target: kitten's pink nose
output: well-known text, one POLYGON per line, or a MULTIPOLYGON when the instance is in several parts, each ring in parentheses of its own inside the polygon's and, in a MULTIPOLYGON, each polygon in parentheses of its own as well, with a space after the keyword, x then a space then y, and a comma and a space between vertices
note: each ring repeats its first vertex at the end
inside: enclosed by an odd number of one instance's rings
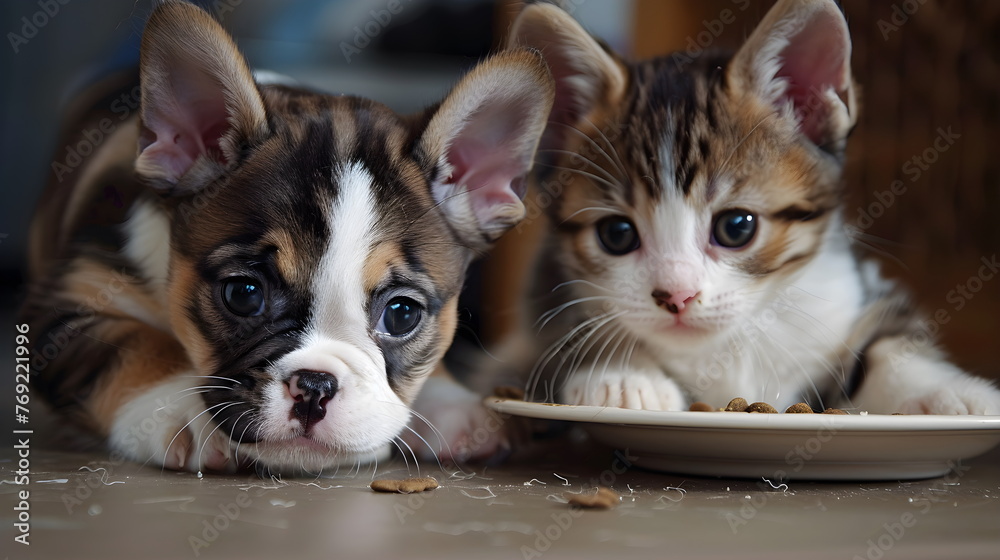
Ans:
POLYGON ((669 292, 662 290, 654 290, 652 295, 658 306, 666 308, 670 313, 679 314, 697 297, 700 292, 693 290, 678 290, 673 292, 669 292))

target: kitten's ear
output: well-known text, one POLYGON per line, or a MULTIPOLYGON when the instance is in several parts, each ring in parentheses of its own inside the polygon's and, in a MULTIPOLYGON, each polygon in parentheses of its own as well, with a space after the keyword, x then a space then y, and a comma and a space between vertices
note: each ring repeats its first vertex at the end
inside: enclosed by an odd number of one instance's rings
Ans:
POLYGON ((765 17, 732 60, 727 77, 736 90, 751 91, 777 108, 792 111, 801 132, 815 144, 825 148, 835 148, 841 144, 857 119, 854 87, 850 69, 851 42, 845 18, 833 0, 780 0, 765 17))
POLYGON ((515 21, 508 36, 507 47, 525 46, 538 50, 545 58, 556 84, 556 95, 549 126, 542 142, 543 148, 564 149, 570 134, 569 127, 580 127, 598 108, 617 105, 626 90, 628 75, 626 69, 566 12, 552 4, 538 3, 526 5, 515 21))
POLYGON ((199 190, 236 164, 246 148, 262 141, 269 132, 264 105, 246 62, 229 36, 213 18, 199 8, 185 2, 164 2, 153 11, 143 34, 140 59, 142 131, 136 169, 156 190, 169 194, 183 194, 199 190))
POLYGON ((502 52, 479 64, 459 82, 432 115, 416 146, 416 155, 434 166, 432 194, 454 229, 471 248, 484 249, 524 216, 525 210, 521 200, 525 193, 525 177, 532 167, 536 150, 552 105, 554 84, 542 58, 536 53, 522 49, 502 52))

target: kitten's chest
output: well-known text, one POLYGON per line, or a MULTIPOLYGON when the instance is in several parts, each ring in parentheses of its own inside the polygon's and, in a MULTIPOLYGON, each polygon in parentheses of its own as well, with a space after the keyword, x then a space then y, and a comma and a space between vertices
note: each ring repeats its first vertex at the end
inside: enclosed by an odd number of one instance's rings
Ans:
POLYGON ((797 341, 790 344, 777 343, 774 339, 782 329, 770 326, 765 332, 750 326, 747 330, 738 329, 723 343, 696 352, 685 349, 659 349, 651 352, 652 358, 663 372, 678 382, 693 400, 708 402, 714 406, 722 406, 737 395, 751 401, 764 401, 779 406, 800 402, 811 387, 825 386, 831 364, 836 358, 824 356, 830 350, 797 341))
POLYGON ((797 402, 820 402, 845 380, 856 365, 856 354, 848 342, 851 338, 851 325, 859 308, 854 305, 833 305, 829 301, 810 297, 808 303, 800 301, 794 305, 785 303, 779 311, 771 306, 731 326, 727 333, 701 346, 680 344, 649 346, 648 353, 662 371, 677 381, 693 399, 721 407, 733 397, 742 397, 750 401, 765 401, 782 409, 797 402))

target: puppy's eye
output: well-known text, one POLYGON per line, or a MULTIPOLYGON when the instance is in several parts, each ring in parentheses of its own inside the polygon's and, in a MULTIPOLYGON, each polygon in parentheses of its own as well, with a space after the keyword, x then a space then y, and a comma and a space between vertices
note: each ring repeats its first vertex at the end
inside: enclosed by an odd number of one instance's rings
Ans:
POLYGON ((264 289, 257 280, 244 277, 238 277, 225 280, 223 284, 223 300, 229 311, 236 315, 246 317, 257 316, 263 313, 265 305, 264 289))
POLYGON ((608 253, 614 255, 623 255, 639 249, 640 243, 638 232, 634 224, 626 218, 619 216, 615 216, 604 219, 597 223, 597 234, 602 248, 608 253))
POLYGON ((745 246, 754 238, 758 221, 753 213, 745 210, 736 209, 723 212, 715 217, 713 228, 713 241, 720 246, 733 249, 745 246))
POLYGON ((403 336, 414 330, 422 318, 422 308, 420 304, 411 298, 403 297, 398 297, 389 301, 382 313, 375 330, 380 333, 391 336, 403 336))

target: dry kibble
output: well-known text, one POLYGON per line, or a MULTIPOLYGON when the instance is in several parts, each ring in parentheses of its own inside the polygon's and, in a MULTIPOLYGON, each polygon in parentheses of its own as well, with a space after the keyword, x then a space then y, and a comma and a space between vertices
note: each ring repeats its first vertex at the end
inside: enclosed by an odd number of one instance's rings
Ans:
POLYGON ((715 410, 711 406, 706 403, 698 401, 691 404, 688 411, 709 412, 715 410))
POLYGON ((499 386, 494 388, 493 392, 496 397, 517 400, 524 400, 525 395, 525 391, 521 388, 514 386, 499 386))
MULTIPOLYGON (((763 402, 756 402, 749 405, 743 397, 738 397, 731 400, 727 406, 723 409, 716 409, 720 411, 756 413, 777 413, 778 411, 770 404, 763 402)), ((798 403, 790 406, 785 410, 785 413, 800 414, 811 414, 816 412, 807 403, 798 403)), ((707 403, 695 402, 690 407, 690 411, 708 411, 713 410, 707 403)), ((833 408, 828 408, 821 412, 827 414, 849 415, 849 413, 841 409, 833 408)))
POLYGON ((814 412, 810 406, 805 403, 799 403, 792 405, 786 409, 785 413, 812 413, 814 412))
POLYGON ((747 402, 744 398, 738 397, 731 400, 725 409, 725 411, 732 412, 745 412, 749 406, 747 402))
POLYGON ((747 406, 746 412, 751 413, 777 413, 778 411, 771 405, 767 403, 761 402, 756 402, 747 406))
POLYGON ((598 488, 596 494, 584 494, 566 493, 565 496, 571 506, 575 506, 593 509, 609 509, 617 506, 620 502, 620 496, 613 490, 603 486, 598 488))
POLYGON ((399 480, 389 479, 375 480, 370 485, 372 490, 380 492, 407 494, 426 491, 434 489, 439 486, 437 482, 434 478, 426 477, 421 478, 411 478, 399 480))

